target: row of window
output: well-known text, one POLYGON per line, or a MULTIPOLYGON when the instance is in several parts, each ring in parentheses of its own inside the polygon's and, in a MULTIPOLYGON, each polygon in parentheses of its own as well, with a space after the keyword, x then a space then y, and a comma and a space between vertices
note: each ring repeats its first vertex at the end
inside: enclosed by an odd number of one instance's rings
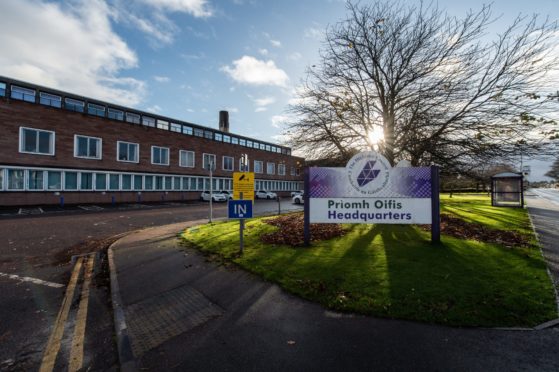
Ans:
MULTIPOLYGON (((53 156, 55 153, 55 132, 24 127, 20 127, 20 152, 41 155, 49 155, 53 156)), ((74 135, 74 157, 98 160, 102 159, 102 138, 79 135, 74 135)), ((139 163, 139 144, 122 141, 117 141, 117 160, 123 162, 139 163)), ((168 147, 151 146, 151 164, 168 166, 170 163, 170 151, 168 147)), ((193 151, 179 150, 179 166, 190 168, 195 168, 195 154, 193 151)), ((203 153, 202 168, 216 170, 216 155, 203 153)), ((222 170, 229 171, 235 171, 234 158, 229 156, 222 156, 222 170)), ((254 160, 254 173, 263 173, 263 161, 254 160)), ((266 174, 275 175, 275 163, 271 162, 267 162, 266 174)), ((250 171, 250 164, 242 164, 243 159, 240 157, 238 171, 250 171)), ((278 175, 284 176, 286 172, 285 164, 281 163, 278 166, 278 175)), ((298 175, 298 170, 292 167, 291 171, 291 175, 298 175)))
MULTIPOLYGON (((164 175, 132 173, 125 173, 94 171, 60 170, 33 168, 7 167, 0 169, 0 191, 143 191, 201 191, 210 189, 210 178, 198 176, 164 175)), ((302 183, 294 181, 279 181, 255 180, 255 190, 284 191, 295 191, 302 189, 302 183)), ((214 178, 212 180, 212 189, 217 190, 232 190, 232 178, 214 178)))
MULTIPOLYGON (((265 151, 290 155, 292 150, 276 146, 262 143, 204 129, 167 121, 148 116, 121 110, 92 103, 87 103, 87 109, 85 101, 65 97, 63 101, 61 96, 39 91, 39 98, 38 103, 44 105, 59 108, 63 107, 68 110, 130 123, 147 126, 184 134, 213 140, 265 151)), ((12 99, 35 103, 36 101, 36 91, 27 88, 11 85, 10 96, 12 99)), ((6 96, 6 84, 0 81, 0 96, 6 96)))

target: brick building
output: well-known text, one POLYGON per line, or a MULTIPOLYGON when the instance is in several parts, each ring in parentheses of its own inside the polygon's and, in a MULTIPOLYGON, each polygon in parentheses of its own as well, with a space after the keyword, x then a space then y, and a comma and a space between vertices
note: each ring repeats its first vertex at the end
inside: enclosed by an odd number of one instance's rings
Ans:
POLYGON ((241 170, 241 154, 248 154, 248 170, 255 172, 257 190, 264 189, 288 195, 290 191, 302 189, 302 167, 304 159, 292 156, 289 148, 229 133, 228 112, 220 112, 220 130, 210 128, 27 83, 0 76, 0 206, 90 203, 169 201, 199 199, 201 191, 210 189, 209 164, 215 163, 213 190, 232 190, 232 172, 241 170))

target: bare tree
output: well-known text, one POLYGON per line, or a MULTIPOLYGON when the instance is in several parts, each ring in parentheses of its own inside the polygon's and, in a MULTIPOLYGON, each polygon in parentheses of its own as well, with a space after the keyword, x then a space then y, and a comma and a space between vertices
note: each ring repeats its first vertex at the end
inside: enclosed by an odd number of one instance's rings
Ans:
POLYGON ((551 178, 552 178, 557 181, 559 181, 559 158, 557 158, 552 164, 550 170, 544 175, 551 178))
POLYGON ((426 163, 446 164, 456 168, 467 168, 490 158, 509 158, 522 152, 526 155, 537 153, 550 144, 549 138, 555 134, 555 122, 547 117, 553 97, 537 93, 550 91, 552 83, 549 73, 558 68, 557 59, 551 57, 553 43, 557 35, 557 24, 545 20, 539 24, 537 17, 519 17, 492 41, 486 43, 487 28, 493 21, 490 5, 459 19, 448 16, 432 4, 412 6, 392 1, 376 1, 369 5, 347 3, 348 19, 328 28, 319 66, 310 67, 297 103, 289 107, 295 119, 288 127, 287 134, 292 146, 303 151, 310 158, 326 157, 345 158, 356 151, 373 147, 376 133, 384 133, 376 147, 393 164, 401 159, 408 159, 415 165, 426 163))

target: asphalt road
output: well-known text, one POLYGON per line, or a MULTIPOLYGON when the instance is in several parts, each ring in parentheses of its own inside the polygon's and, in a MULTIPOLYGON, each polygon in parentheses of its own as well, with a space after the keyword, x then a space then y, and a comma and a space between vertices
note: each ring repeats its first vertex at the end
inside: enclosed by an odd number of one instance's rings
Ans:
MULTIPOLYGON (((130 205, 116 208, 93 211, 54 212, 37 215, 17 214, 0 217, 0 292, 2 296, 0 303, 0 370, 36 370, 40 365, 44 351, 62 303, 72 268, 70 261, 71 256, 99 249, 108 242, 107 238, 141 228, 207 218, 209 214, 208 203, 185 204, 171 203, 157 206, 140 206, 130 205)), ((84 359, 95 370, 117 370, 118 364, 113 335, 112 313, 108 300, 107 286, 102 274, 92 280, 89 305, 92 310, 87 314, 84 359)), ((255 202, 254 215, 275 213, 278 208, 278 202, 265 200, 255 202)), ((68 355, 67 345, 72 342, 71 335, 62 339, 62 347, 55 369, 63 368, 68 355)), ((227 212, 225 203, 215 203, 214 218, 225 217, 227 212)), ((303 209, 287 200, 281 202, 281 211, 303 209)), ((72 303, 73 308, 78 306, 76 295, 72 303)), ((67 321, 72 324, 75 320, 71 315, 67 321)), ((99 262, 96 272, 102 269, 99 262)))

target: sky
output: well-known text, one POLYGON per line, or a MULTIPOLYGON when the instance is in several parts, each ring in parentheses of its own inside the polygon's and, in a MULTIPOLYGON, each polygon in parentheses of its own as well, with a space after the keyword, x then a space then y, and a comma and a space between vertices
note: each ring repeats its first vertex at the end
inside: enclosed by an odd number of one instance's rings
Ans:
MULTIPOLYGON (((218 128, 218 110, 229 110, 231 132, 273 142, 281 141, 289 103, 296 98, 297 90, 306 76, 306 69, 319 61, 319 50, 327 28, 344 19, 346 15, 345 1, 332 0, 96 0, 1 0, 0 5, 0 75, 6 76, 175 118, 210 127, 218 128)), ((503 29, 519 14, 531 15, 537 13, 555 20, 559 19, 559 0, 493 0, 493 14, 498 17, 488 36, 503 29)), ((475 0, 463 1, 439 0, 437 5, 452 15, 462 17, 469 9, 478 10, 487 1, 475 0)), ((549 167, 549 162, 529 162, 532 167, 532 180, 541 179, 549 167)), ((417 4, 418 0, 406 0, 417 4)))

